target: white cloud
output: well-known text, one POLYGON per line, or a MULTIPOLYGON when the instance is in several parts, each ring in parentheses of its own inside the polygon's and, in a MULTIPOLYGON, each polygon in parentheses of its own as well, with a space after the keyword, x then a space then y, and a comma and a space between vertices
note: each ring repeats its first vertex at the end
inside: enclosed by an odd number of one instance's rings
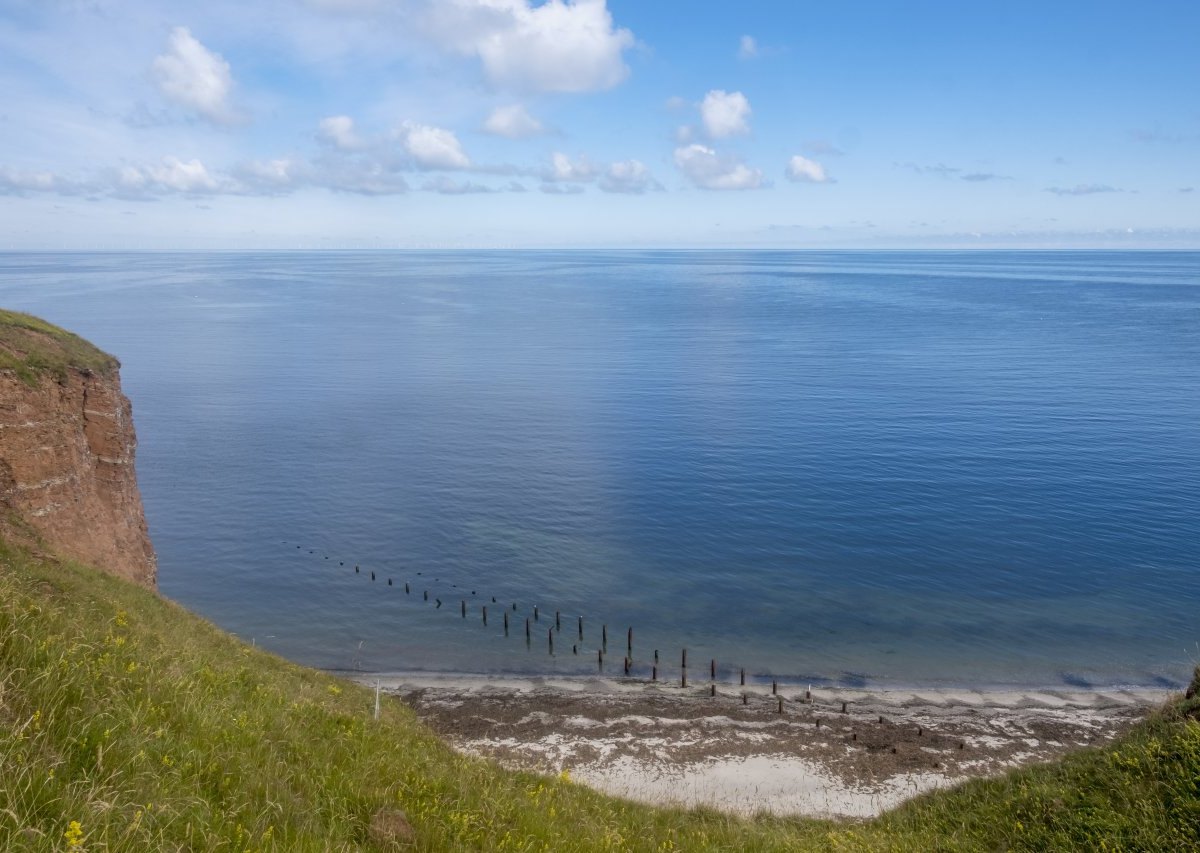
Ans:
POLYGON ((742 190, 759 188, 764 185, 762 174, 760 170, 750 168, 741 163, 720 157, 713 149, 699 144, 692 144, 687 146, 677 148, 674 153, 675 163, 689 180, 698 187, 713 190, 742 190))
POLYGON ((662 186, 653 177, 645 165, 636 159, 611 163, 598 180, 598 186, 602 191, 612 193, 642 194, 650 190, 661 190, 662 186))
POLYGON ((707 93, 700 106, 701 117, 705 130, 710 137, 716 139, 749 133, 748 120, 751 110, 748 100, 741 92, 728 93, 723 90, 712 90, 707 93))
POLYGON ((485 131, 494 135, 515 139, 534 136, 546 133, 543 124, 528 113, 522 105, 515 104, 509 106, 499 107, 494 110, 485 121, 483 127, 485 131))
POLYGON ((0 167, 0 195, 22 195, 32 192, 55 192, 68 195, 79 193, 72 183, 51 172, 40 171, 36 172, 15 170, 5 167, 0 167))
POLYGON ((806 158, 800 155, 794 155, 788 161, 785 172, 789 180, 797 182, 825 183, 831 181, 823 166, 815 161, 806 158))
POLYGON ((585 190, 580 184, 563 184, 547 182, 540 185, 540 191, 547 194, 572 195, 583 193, 585 190))
POLYGON ((176 192, 190 194, 212 193, 223 188, 223 183, 214 178, 200 160, 194 159, 184 162, 175 157, 163 157, 161 164, 140 167, 126 166, 119 171, 118 189, 133 193, 176 192))
POLYGON ((473 182, 462 182, 456 181, 446 176, 439 176, 426 182, 421 186, 422 190, 448 195, 460 195, 498 192, 491 187, 473 182))
POLYGON ((471 168, 470 160, 463 150, 455 134, 449 130, 436 127, 411 123, 406 123, 398 130, 404 148, 421 169, 463 170, 471 168))
POLYGON ((169 99, 216 123, 227 124, 237 119, 227 103, 233 84, 230 66, 220 55, 210 51, 193 36, 187 27, 176 27, 169 36, 167 52, 155 58, 152 64, 152 70, 161 92, 169 99))
POLYGON ((324 118, 319 122, 318 140, 342 150, 355 150, 362 147, 363 143, 356 133, 353 119, 347 116, 341 115, 324 118))
POLYGON ((759 53, 759 48, 756 39, 749 35, 742 35, 739 42, 739 46, 738 55, 739 59, 746 60, 758 57, 759 53))
POLYGON ((543 179, 548 182, 564 182, 573 183, 588 182, 596 178, 596 170, 584 155, 573 161, 565 154, 560 152, 553 152, 550 168, 544 172, 543 179))
POLYGON ((1078 184, 1073 187, 1049 187, 1044 191, 1061 196, 1079 196, 1108 193, 1120 193, 1125 191, 1106 184, 1091 183, 1093 184, 1078 184))
POLYGON ((428 23, 438 41, 460 52, 478 56, 489 80, 495 85, 520 90, 563 92, 582 92, 613 88, 627 77, 629 71, 623 60, 623 52, 635 43, 631 31, 615 28, 605 0, 549 0, 534 6, 530 0, 444 0, 430 4, 428 23))
POLYGON ((238 180, 248 191, 256 191, 266 194, 279 194, 292 190, 305 181, 310 170, 306 163, 290 158, 252 161, 241 166, 235 171, 238 180))

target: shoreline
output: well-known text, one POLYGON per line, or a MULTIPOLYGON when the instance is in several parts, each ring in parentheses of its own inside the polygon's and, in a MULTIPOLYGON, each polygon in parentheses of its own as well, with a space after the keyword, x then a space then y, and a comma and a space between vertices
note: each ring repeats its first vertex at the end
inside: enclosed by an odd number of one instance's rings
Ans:
POLYGON ((1079 748, 1109 743, 1174 693, 1164 689, 893 689, 814 687, 782 683, 776 696, 770 686, 717 683, 715 698, 707 679, 687 688, 633 679, 547 676, 498 676, 437 673, 356 673, 347 677, 401 699, 428 725, 461 752, 490 758, 509 768, 553 774, 568 773, 573 780, 613 795, 662 805, 705 806, 744 816, 760 812, 828 818, 869 818, 921 793, 1030 764, 1052 760, 1079 748))

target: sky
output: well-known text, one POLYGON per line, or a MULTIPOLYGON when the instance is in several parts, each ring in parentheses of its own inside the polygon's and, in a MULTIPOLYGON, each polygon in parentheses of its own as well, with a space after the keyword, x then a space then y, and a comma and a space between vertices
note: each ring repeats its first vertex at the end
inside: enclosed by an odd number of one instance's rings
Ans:
POLYGON ((198 250, 496 248, 1200 248, 1200 3, 1014 0, 871 2, 606 0, 0 0, 0 249, 198 250))

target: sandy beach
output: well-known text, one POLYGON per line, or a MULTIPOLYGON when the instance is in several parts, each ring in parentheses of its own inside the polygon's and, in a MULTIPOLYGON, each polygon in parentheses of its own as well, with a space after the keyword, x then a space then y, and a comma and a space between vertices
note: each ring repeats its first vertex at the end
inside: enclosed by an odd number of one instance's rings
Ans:
POLYGON ((777 696, 767 688, 718 684, 715 698, 708 682, 686 689, 641 681, 594 678, 515 678, 453 675, 395 674, 355 677, 405 701, 432 728, 463 752, 492 758, 505 766, 554 774, 567 771, 573 780, 617 796, 661 804, 705 806, 743 815, 765 812, 819 817, 860 818, 876 815, 919 793, 1057 757, 1072 750, 1110 741, 1169 697, 1163 690, 899 690, 821 689, 781 685, 777 696))

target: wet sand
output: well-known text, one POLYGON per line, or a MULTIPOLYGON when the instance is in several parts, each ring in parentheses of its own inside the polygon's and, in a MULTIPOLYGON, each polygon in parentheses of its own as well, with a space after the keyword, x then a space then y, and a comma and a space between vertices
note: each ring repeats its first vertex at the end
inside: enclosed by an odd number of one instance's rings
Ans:
POLYGON ((822 817, 870 817, 919 793, 1028 764, 1051 760, 1078 748, 1106 743, 1133 725, 1171 694, 1160 690, 901 690, 817 689, 780 685, 778 697, 767 688, 721 684, 712 698, 708 681, 690 688, 602 678, 519 678, 401 674, 357 677, 365 685, 379 681, 385 691, 402 699, 434 730, 463 752, 492 758, 504 766, 557 774, 566 769, 574 780, 615 795, 657 804, 703 805, 747 816, 761 811, 822 817))

